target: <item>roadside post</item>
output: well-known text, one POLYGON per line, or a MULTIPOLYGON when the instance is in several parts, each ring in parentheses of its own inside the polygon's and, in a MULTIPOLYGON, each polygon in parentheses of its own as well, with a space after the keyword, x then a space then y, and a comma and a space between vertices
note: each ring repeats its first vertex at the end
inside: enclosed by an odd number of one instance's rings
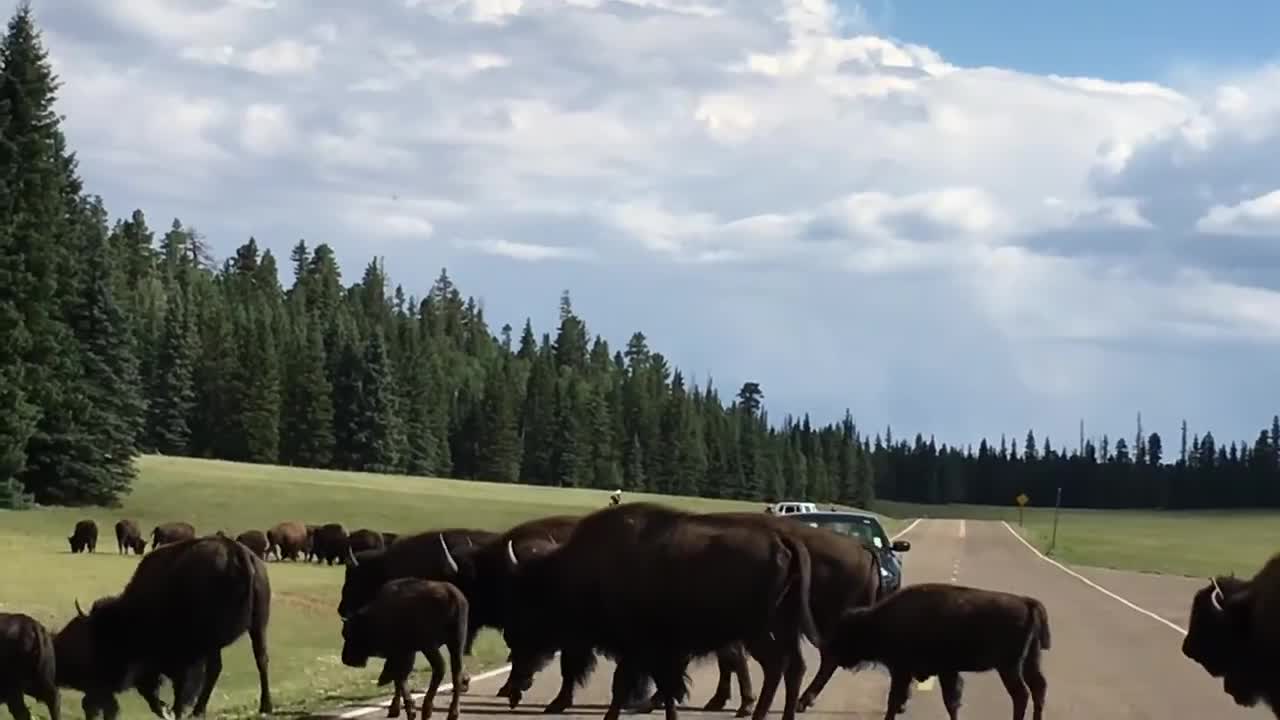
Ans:
POLYGON ((1057 489, 1057 494, 1054 511, 1053 525, 1050 546, 1047 554, 1051 555, 1056 547, 1056 537, 1058 525, 1062 491, 1061 485, 1057 489))
POLYGON ((1019 528, 1023 527, 1023 510, 1029 501, 1030 499, 1025 493, 1021 493, 1014 499, 1018 506, 1019 513, 1018 518, 1019 528))

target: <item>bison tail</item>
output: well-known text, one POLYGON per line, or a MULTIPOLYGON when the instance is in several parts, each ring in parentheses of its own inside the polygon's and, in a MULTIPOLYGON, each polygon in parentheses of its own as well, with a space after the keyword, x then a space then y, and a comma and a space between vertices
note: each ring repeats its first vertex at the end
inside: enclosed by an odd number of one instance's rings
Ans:
POLYGON ((1047 611, 1043 603, 1037 600, 1031 600, 1032 626, 1038 636, 1039 643, 1042 650, 1049 650, 1051 647, 1051 635, 1047 611))
POLYGON ((820 647, 821 639, 813 613, 811 601, 811 589, 812 569, 811 556, 805 543, 791 536, 783 535, 783 540, 793 555, 793 569, 798 575, 798 583, 801 629, 803 633, 815 647, 820 647))

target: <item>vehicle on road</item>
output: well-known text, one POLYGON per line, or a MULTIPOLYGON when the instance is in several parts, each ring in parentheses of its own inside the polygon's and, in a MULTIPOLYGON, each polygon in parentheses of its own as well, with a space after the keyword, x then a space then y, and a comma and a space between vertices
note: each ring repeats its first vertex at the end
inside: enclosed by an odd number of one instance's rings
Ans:
POLYGON ((877 517, 873 514, 854 511, 814 511, 786 513, 788 519, 806 523, 812 527, 824 528, 855 539, 873 549, 878 554, 883 592, 888 593, 896 591, 902 584, 903 561, 899 554, 910 550, 910 542, 903 540, 890 541, 877 517))
POLYGON ((788 515, 798 513, 809 513, 818 512, 818 506, 811 502, 785 501, 774 503, 766 508, 766 512, 775 515, 788 515))

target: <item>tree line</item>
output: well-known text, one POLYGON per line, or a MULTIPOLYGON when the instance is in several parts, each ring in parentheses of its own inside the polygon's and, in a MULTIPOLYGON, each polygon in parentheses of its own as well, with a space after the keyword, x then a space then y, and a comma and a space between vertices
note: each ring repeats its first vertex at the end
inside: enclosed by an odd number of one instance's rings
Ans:
POLYGON ((0 506, 116 504, 131 490, 139 452, 298 466, 757 500, 799 498, 867 507, 876 496, 897 500, 1009 503, 1019 491, 1040 498, 1061 483, 1067 503, 1107 507, 1280 504, 1275 488, 1280 422, 1251 446, 1218 447, 1210 433, 1196 437, 1175 464, 1164 464, 1159 435, 1138 436, 1132 454, 1123 439, 1070 453, 1039 446, 1029 431, 1021 453, 1014 443, 958 449, 916 436, 914 443, 861 431, 850 414, 824 425, 788 416, 771 423, 760 383, 748 381, 726 396, 710 381, 693 383, 637 331, 618 349, 591 331, 564 291, 555 328, 537 333, 529 320, 493 331, 480 302, 460 292, 445 268, 420 297, 394 283, 379 260, 368 262, 358 282, 345 284, 331 245, 296 242, 287 261, 288 287, 274 255, 251 238, 219 263, 198 230, 176 219, 161 233, 139 209, 111 224, 100 197, 86 192, 54 109, 58 84, 26 4, 12 16, 0 53, 0 506))

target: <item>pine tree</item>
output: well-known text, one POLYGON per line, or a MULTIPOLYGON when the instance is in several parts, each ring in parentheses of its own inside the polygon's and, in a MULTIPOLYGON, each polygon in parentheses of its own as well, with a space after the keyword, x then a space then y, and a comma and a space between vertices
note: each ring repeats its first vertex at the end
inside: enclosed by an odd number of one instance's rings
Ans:
POLYGON ((327 467, 332 459, 334 442, 333 430, 334 414, 332 397, 325 374, 323 337, 317 323, 309 323, 300 331, 295 331, 291 350, 288 355, 281 432, 282 457, 288 464, 309 467, 327 467))
POLYGON ((192 370, 195 352, 182 291, 173 293, 165 316, 164 332, 157 362, 156 383, 150 394, 148 425, 150 435, 149 446, 162 454, 181 455, 187 451, 191 438, 189 419, 195 400, 192 370))
POLYGON ((508 368, 503 364, 495 364, 486 382, 483 403, 483 421, 480 448, 480 478, 502 482, 518 482, 520 474, 520 442, 508 368))

